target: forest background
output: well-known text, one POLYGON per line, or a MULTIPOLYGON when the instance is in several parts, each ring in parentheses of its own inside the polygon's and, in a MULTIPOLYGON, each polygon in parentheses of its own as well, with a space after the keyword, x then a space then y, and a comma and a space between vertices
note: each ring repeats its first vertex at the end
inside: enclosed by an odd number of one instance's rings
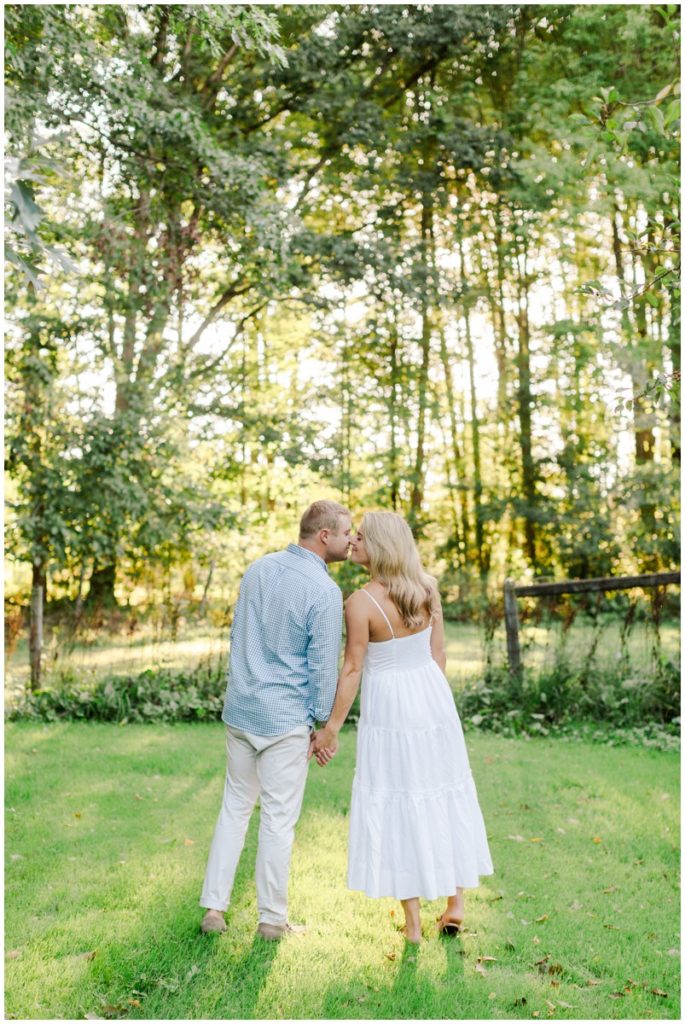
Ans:
MULTIPOLYGON (((5 635, 18 667, 31 659, 32 688, 65 678, 64 655, 78 647, 163 635, 175 642, 207 623, 225 639, 241 575, 250 560, 295 538, 298 516, 311 500, 329 496, 350 505, 356 523, 366 508, 392 508, 408 517, 428 568, 439 580, 448 619, 478 627, 486 647, 502 620, 502 580, 547 581, 678 569, 680 438, 679 8, 674 5, 7 5, 5 9, 9 267, 6 278, 8 580, 5 635)), ((623 705, 638 685, 623 642, 634 621, 645 617, 656 627, 651 672, 669 674, 659 716, 677 715, 676 667, 658 646, 662 622, 677 619, 676 593, 555 598, 545 610, 562 627, 616 615, 623 705)), ((359 582, 353 566, 333 570, 346 593, 359 582)), ((536 620, 542 604, 531 600, 521 611, 536 620)))

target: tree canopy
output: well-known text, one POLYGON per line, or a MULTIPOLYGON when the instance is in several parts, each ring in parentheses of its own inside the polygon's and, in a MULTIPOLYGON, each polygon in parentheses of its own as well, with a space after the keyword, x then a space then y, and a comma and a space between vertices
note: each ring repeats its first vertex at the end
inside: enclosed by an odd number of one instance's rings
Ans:
POLYGON ((676 484, 679 467, 679 9, 674 5, 10 5, 5 6, 9 264, 6 293, 11 546, 14 557, 32 566, 33 584, 104 600, 127 595, 141 575, 192 565, 221 577, 228 596, 246 561, 288 535, 301 508, 319 495, 339 496, 354 508, 390 507, 406 514, 447 599, 464 601, 511 574, 521 577, 587 576, 674 567, 678 561, 676 484))

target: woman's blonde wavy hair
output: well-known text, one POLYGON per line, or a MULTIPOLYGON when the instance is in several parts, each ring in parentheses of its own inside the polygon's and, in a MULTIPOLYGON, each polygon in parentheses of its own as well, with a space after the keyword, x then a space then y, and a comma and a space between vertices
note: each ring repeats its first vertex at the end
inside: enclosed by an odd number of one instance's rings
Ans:
POLYGON ((369 556, 369 567, 371 575, 386 586, 388 595, 396 606, 406 627, 410 629, 417 629, 425 623, 425 617, 439 611, 440 604, 436 580, 425 572, 414 538, 406 521, 398 514, 388 511, 378 511, 365 513, 359 528, 369 556))

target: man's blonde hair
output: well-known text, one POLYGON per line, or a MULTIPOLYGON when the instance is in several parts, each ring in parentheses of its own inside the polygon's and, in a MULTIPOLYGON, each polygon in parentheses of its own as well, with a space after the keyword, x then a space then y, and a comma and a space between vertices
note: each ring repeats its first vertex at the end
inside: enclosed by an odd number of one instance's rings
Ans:
POLYGON ((329 500, 321 500, 315 502, 308 507, 301 518, 300 524, 299 539, 303 540, 313 537, 322 529, 328 529, 335 533, 337 529, 340 518, 344 516, 350 517, 350 511, 339 503, 329 500))

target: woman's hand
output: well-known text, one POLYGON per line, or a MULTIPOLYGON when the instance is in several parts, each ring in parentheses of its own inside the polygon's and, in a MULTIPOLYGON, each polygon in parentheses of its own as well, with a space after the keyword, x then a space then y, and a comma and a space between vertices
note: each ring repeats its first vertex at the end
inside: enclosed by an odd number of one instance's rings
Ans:
POLYGON ((320 767, 326 765, 336 754, 338 747, 338 739, 337 732, 330 725, 326 725, 312 735, 308 756, 310 759, 314 755, 320 767))

